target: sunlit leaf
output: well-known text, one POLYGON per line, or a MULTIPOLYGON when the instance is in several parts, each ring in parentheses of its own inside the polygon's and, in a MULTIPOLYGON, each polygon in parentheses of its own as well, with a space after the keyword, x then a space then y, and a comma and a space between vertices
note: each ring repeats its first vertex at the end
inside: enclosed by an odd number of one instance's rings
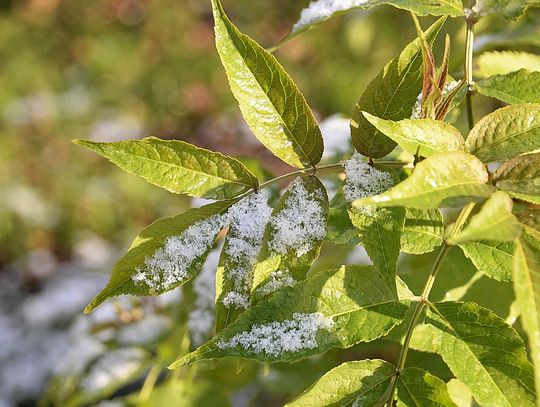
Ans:
POLYGON ((241 163, 237 160, 219 153, 199 148, 185 142, 174 140, 163 140, 153 137, 140 140, 132 140, 108 143, 83 140, 74 140, 75 143, 83 146, 101 155, 128 172, 139 176, 151 183, 174 193, 185 194, 195 197, 214 199, 223 199, 232 198, 250 189, 256 188, 258 184, 256 177, 241 163))
POLYGON ((438 352, 457 378, 467 384, 476 399, 481 405, 511 406, 535 406, 534 382, 532 365, 527 359, 524 343, 515 330, 492 312, 473 303, 463 303, 451 301, 431 304, 426 315, 426 322, 434 327, 434 339, 438 352))
POLYGON ((439 378, 422 369, 416 368, 406 368, 400 374, 397 379, 397 397, 398 399, 397 406, 402 407, 415 407, 419 406, 432 407, 457 407, 450 397, 447 390, 446 383, 439 378))
POLYGON ((403 228, 401 236, 401 251, 410 254, 422 254, 431 252, 443 244, 444 227, 442 214, 439 209, 424 209, 406 208, 405 222, 403 228))
POLYGON ((344 266, 337 270, 320 272, 293 286, 283 288, 267 300, 247 310, 234 322, 206 344, 174 363, 172 369, 204 360, 227 357, 239 357, 257 360, 263 362, 286 361, 290 362, 323 352, 334 347, 346 348, 360 342, 371 341, 384 335, 403 319, 407 306, 397 301, 376 268, 369 266, 344 266))
POLYGON ((465 151, 465 141, 459 131, 454 127, 444 122, 430 119, 405 119, 397 122, 389 120, 380 119, 364 111, 365 118, 379 131, 386 136, 393 140, 406 151, 414 155, 416 154, 423 157, 428 157, 438 152, 453 151, 465 151))
POLYGON ((473 8, 473 10, 481 16, 484 16, 493 14, 506 20, 514 20, 522 16, 526 11, 529 6, 539 5, 539 2, 535 0, 478 0, 473 8))
POLYGON ((486 52, 477 57, 475 62, 477 66, 476 65, 475 73, 478 77, 485 78, 497 75, 505 75, 523 69, 533 72, 540 71, 540 55, 525 52, 515 51, 493 51, 491 52, 486 52))
POLYGON ((494 175, 494 179, 495 185, 515 198, 540 205, 540 153, 534 153, 517 157, 501 166, 494 175))
POLYGON ((464 200, 474 200, 490 196, 493 187, 486 185, 488 175, 484 165, 475 157, 467 153, 455 151, 436 154, 424 160, 417 165, 411 176, 385 193, 375 196, 361 199, 354 202, 353 206, 373 205, 382 206, 404 206, 418 208, 432 208, 448 206, 453 206, 460 203, 464 200))
POLYGON ((106 287, 86 307, 85 312, 90 312, 109 298, 124 294, 128 294, 141 296, 156 295, 171 290, 193 278, 200 270, 206 256, 214 243, 215 237, 221 229, 224 223, 220 218, 235 201, 231 200, 219 202, 190 210, 174 217, 159 219, 142 231, 133 242, 129 250, 114 266, 110 280, 106 287))
POLYGON ((480 210, 460 232, 448 239, 448 243, 455 244, 470 241, 486 240, 513 241, 520 235, 521 227, 516 217, 512 214, 513 203, 512 199, 503 191, 496 191, 484 204, 480 210))
MULTIPOLYGON (((395 148, 396 143, 378 131, 373 126, 363 115, 364 111, 382 119, 397 120, 409 118, 422 88, 422 55, 421 42, 419 37, 404 49, 401 54, 388 63, 379 74, 368 86, 358 101, 353 112, 351 124, 351 133, 353 144, 358 152, 366 156, 377 158, 385 156, 395 148)), ((446 19, 441 18, 425 32, 425 37, 429 42, 433 42, 446 19)))
POLYGON ((532 103, 536 103, 540 102, 540 72, 531 72, 522 68, 521 70, 501 75, 492 76, 477 82, 476 85, 478 92, 484 95, 498 99, 509 104, 532 103))
POLYGON ((471 131, 466 141, 469 151, 484 162, 503 161, 524 153, 531 152, 540 148, 540 104, 519 104, 505 107, 497 110, 481 119, 471 131))
POLYGON ((466 257, 470 259, 477 269, 491 278, 500 281, 510 281, 512 278, 512 270, 513 258, 515 250, 515 242, 505 242, 490 240, 479 240, 460 243, 459 246, 463 251, 466 257))
POLYGON ((219 0, 212 0, 215 23, 216 45, 229 80, 230 87, 240 106, 243 116, 257 138, 278 157, 289 164, 300 168, 313 166, 320 161, 323 151, 323 141, 321 133, 311 111, 304 98, 294 83, 273 55, 266 51, 252 39, 242 33, 233 25, 225 14, 219 0))

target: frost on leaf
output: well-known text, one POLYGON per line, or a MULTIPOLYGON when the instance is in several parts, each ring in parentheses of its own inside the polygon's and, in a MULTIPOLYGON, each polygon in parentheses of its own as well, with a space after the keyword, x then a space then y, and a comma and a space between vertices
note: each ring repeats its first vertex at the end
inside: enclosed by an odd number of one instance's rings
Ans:
POLYGON ((346 181, 344 187, 344 193, 347 201, 352 202, 357 199, 376 195, 385 191, 394 185, 394 181, 390 173, 381 171, 362 161, 360 156, 354 155, 351 159, 343 162, 346 174, 346 181))
POLYGON ((231 207, 228 214, 230 222, 230 227, 224 251, 228 262, 225 271, 225 277, 232 282, 232 289, 223 297, 222 302, 226 308, 247 308, 249 304, 249 296, 252 284, 253 272, 262 243, 265 228, 271 215, 272 209, 268 206, 266 197, 261 193, 256 193, 243 199, 231 207))
POLYGON ((300 18, 293 27, 292 33, 297 32, 307 27, 312 24, 320 22, 329 18, 335 14, 356 7, 360 7, 366 3, 366 0, 314 0, 316 1, 311 1, 307 8, 303 9, 301 13, 300 18))
POLYGON ((185 230, 179 235, 167 238, 163 247, 157 250, 154 254, 145 259, 144 266, 137 268, 136 273, 131 276, 135 285, 146 287, 152 292, 162 292, 173 288, 190 277, 190 269, 200 261, 214 243, 215 238, 226 222, 226 217, 219 215, 214 215, 206 219, 196 223, 185 230))
POLYGON ((282 270, 278 270, 271 273, 269 277, 268 282, 259 288, 259 292, 265 295, 273 293, 284 287, 289 287, 294 285, 297 281, 286 272, 282 270))
POLYGON ((296 352, 305 349, 315 349, 318 345, 316 337, 319 330, 331 328, 334 324, 332 319, 325 317, 320 313, 317 312, 308 314, 294 313, 292 319, 278 322, 273 322, 262 324, 254 324, 249 331, 242 332, 233 336, 228 340, 222 340, 216 344, 221 349, 236 348, 240 347, 243 349, 276 357, 285 352, 296 352))
POLYGON ((294 251, 298 258, 307 253, 313 248, 315 243, 323 239, 326 235, 326 217, 325 210, 321 204, 324 199, 321 192, 317 190, 312 192, 308 191, 301 178, 297 178, 290 185, 288 189, 289 194, 282 209, 271 218, 270 223, 275 231, 274 235, 268 244, 271 251, 284 255, 294 251))
POLYGON ((218 265, 220 251, 219 248, 212 251, 205 262, 201 271, 195 279, 193 283, 193 290, 195 297, 194 306, 188 316, 188 320, 187 324, 191 335, 192 341, 195 346, 199 346, 206 341, 214 325, 214 317, 215 285, 216 270, 218 265))

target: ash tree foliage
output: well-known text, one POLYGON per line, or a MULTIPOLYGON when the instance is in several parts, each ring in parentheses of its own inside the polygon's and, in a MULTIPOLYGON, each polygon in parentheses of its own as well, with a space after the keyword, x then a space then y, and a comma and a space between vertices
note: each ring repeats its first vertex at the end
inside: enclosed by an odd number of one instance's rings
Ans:
POLYGON ((336 15, 355 9, 387 4, 410 11, 419 36, 387 64, 360 95, 350 120, 351 141, 357 152, 344 161, 319 165, 324 147, 320 129, 303 95, 273 55, 243 33, 229 20, 219 0, 212 0, 217 48, 235 98, 254 135, 277 157, 297 169, 262 183, 241 161, 179 141, 164 141, 156 138, 110 143, 75 141, 112 161, 120 167, 172 192, 216 201, 170 218, 159 219, 143 230, 114 268, 109 283, 85 309, 88 313, 112 297, 125 294, 141 296, 158 295, 194 279, 219 235, 224 241, 217 270, 215 336, 169 366, 173 370, 202 361, 232 357, 263 362, 292 362, 328 351, 382 338, 400 342, 401 351, 396 361, 362 360, 347 362, 331 370, 287 405, 294 406, 445 406, 470 405, 495 406, 539 406, 540 369, 540 208, 540 134, 540 57, 502 52, 489 52, 479 57, 477 83, 473 69, 474 24, 490 14, 510 21, 522 16, 535 0, 481 0, 466 7, 458 0, 433 1, 313 0, 302 13, 287 40, 336 15), (461 302, 456 294, 444 301, 432 299, 432 288, 455 250, 461 250, 481 274, 500 282, 512 281, 525 339, 512 326, 493 311, 472 302, 461 302), (460 81, 449 77, 450 39, 446 37, 442 62, 435 61, 433 48, 448 17, 464 19, 466 31, 465 66, 460 81), (361 244, 374 265, 338 265, 325 271, 309 272, 326 239, 338 244, 361 244), (417 254, 438 253, 421 291, 412 292, 398 274, 399 253, 417 254), (440 355, 455 378, 448 382, 407 363, 408 350, 429 348, 440 355), (475 122, 471 100, 475 93, 498 99, 503 106, 475 122), (321 178, 334 172, 342 183, 331 200, 321 178), (449 113, 465 113, 470 127, 467 135, 451 124, 449 113), (440 18, 424 31, 416 16, 433 15, 440 18), (280 195, 267 193, 285 180, 288 184, 280 195), (465 404, 464 392, 472 396, 465 404))

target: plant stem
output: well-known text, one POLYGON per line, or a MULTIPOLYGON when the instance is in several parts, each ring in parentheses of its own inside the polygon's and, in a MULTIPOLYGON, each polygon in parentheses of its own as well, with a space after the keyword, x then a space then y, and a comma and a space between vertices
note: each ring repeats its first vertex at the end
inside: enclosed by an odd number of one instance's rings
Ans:
POLYGON ((475 17, 472 15, 466 18, 467 27, 466 36, 465 70, 465 77, 467 90, 466 99, 466 107, 469 130, 471 130, 474 126, 474 120, 472 104, 472 95, 474 91, 473 64, 474 40, 474 26, 476 22, 475 17))

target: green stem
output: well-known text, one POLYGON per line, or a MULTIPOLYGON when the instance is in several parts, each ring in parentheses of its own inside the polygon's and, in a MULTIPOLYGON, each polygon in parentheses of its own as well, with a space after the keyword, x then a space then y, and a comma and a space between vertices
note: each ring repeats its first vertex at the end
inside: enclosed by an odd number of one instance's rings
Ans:
MULTIPOLYGON (((437 275, 441 268, 443 263, 452 247, 445 242, 440 250, 436 260, 433 265, 431 271, 416 305, 409 323, 401 349, 397 364, 395 381, 393 379, 389 400, 387 405, 391 407, 394 401, 397 384, 397 377, 405 367, 405 365, 413 333, 423 311, 429 303, 429 297, 437 275)), ((456 235, 464 225, 474 208, 475 203, 468 203, 461 211, 449 234, 449 237, 456 235)))
POLYGON ((465 68, 465 77, 467 90, 466 99, 466 107, 469 130, 473 128, 475 123, 474 120, 472 102, 472 95, 475 89, 473 74, 473 63, 474 41, 474 26, 476 21, 474 16, 469 16, 466 20, 467 25, 466 40, 465 68))

